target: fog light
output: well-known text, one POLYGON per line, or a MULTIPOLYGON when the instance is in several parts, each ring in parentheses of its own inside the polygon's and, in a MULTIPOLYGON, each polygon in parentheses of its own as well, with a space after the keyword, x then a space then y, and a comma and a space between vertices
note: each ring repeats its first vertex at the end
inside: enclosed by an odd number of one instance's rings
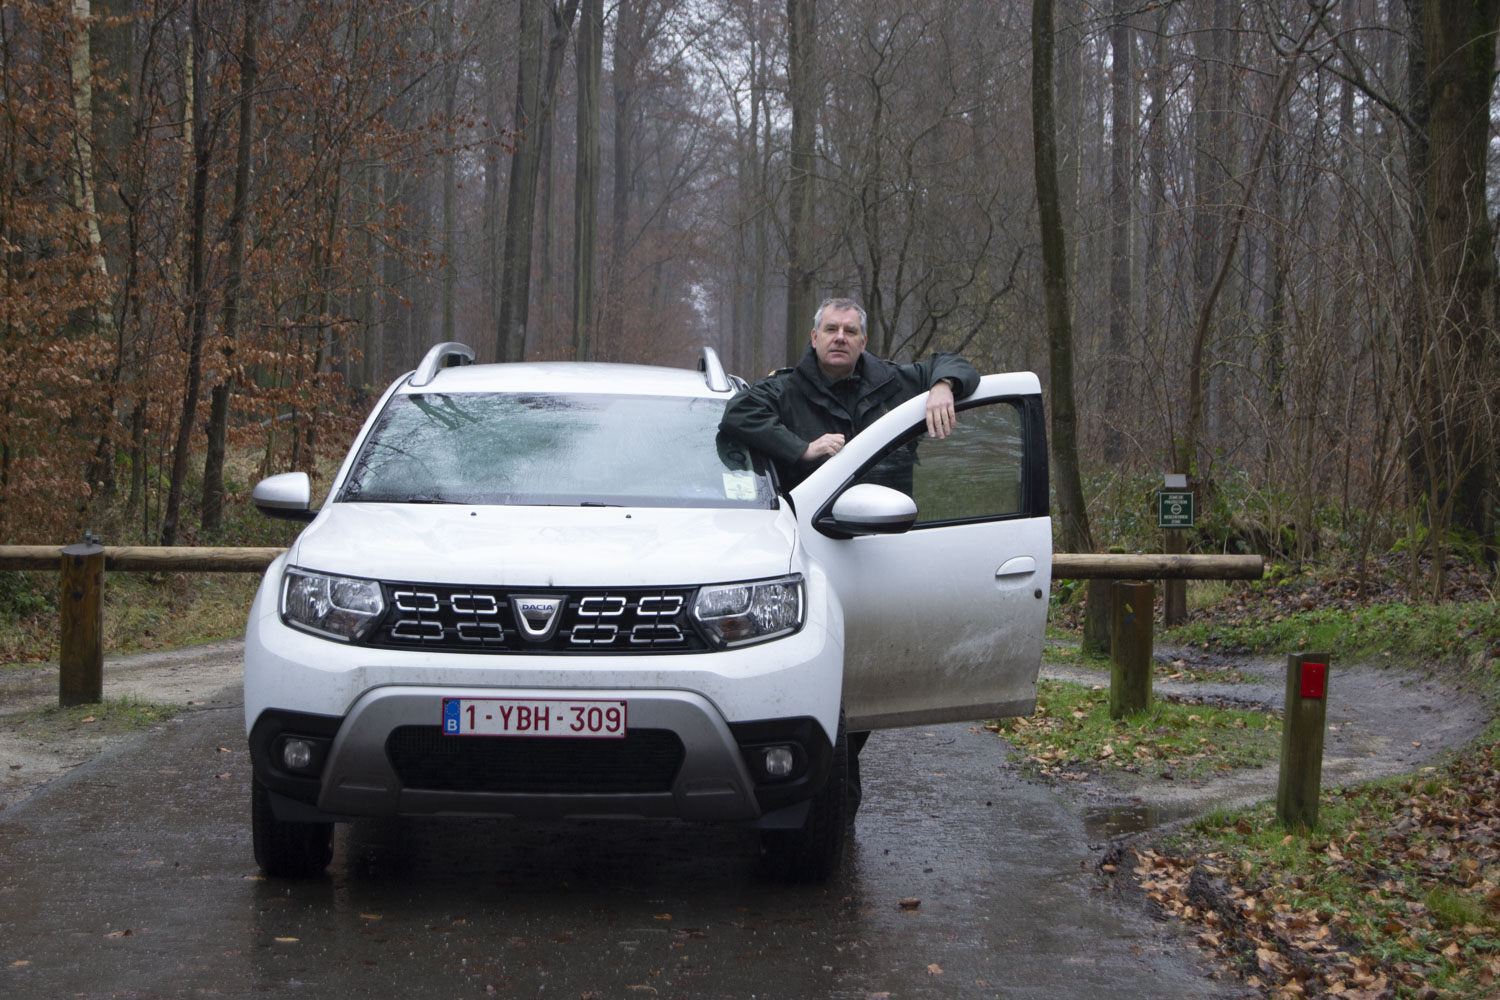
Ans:
POLYGON ((791 748, 783 746, 767 748, 764 753, 763 764, 765 771, 769 776, 778 778, 787 776, 791 774, 794 766, 794 755, 791 748))
POLYGON ((294 770, 301 770, 307 768, 314 760, 314 751, 312 745, 304 739, 291 738, 284 741, 282 748, 282 756, 283 764, 288 768, 294 770))

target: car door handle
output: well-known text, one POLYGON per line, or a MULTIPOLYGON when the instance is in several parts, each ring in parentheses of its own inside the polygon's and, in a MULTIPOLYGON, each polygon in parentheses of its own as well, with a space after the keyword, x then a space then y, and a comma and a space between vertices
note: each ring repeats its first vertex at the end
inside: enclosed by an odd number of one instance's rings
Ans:
POLYGON ((1036 570, 1036 561, 1034 557, 1028 556, 1017 556, 1006 561, 996 572, 996 578, 1012 577, 1035 574, 1036 570))

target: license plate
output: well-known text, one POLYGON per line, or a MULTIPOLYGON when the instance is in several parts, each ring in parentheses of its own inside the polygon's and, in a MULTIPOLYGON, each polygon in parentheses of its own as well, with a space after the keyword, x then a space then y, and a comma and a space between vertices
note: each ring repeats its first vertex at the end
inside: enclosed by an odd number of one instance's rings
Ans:
POLYGON ((626 734, 627 703, 623 701, 549 699, 444 698, 443 703, 443 732, 449 735, 596 738, 623 738, 626 734))

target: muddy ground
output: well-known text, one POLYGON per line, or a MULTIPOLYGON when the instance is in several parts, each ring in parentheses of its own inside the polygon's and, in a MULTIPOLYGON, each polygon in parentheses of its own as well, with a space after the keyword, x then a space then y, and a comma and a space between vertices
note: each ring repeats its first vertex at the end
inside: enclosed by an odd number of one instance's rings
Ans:
MULTIPOLYGON (((142 731, 108 732, 95 723, 48 718, 41 710, 58 705, 58 666, 53 664, 0 669, 0 809, 16 804, 45 783, 105 753, 143 737, 142 731)), ((228 640, 200 646, 107 658, 104 665, 104 694, 107 699, 129 697, 143 701, 180 705, 187 713, 239 703, 242 674, 242 641, 228 640)))

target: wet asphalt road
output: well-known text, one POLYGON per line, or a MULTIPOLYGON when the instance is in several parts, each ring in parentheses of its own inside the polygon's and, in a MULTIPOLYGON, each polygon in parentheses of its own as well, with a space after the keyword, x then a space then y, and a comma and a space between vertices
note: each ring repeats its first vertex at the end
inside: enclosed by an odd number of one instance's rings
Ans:
POLYGON ((865 798, 843 873, 826 886, 786 885, 769 876, 756 860, 754 833, 703 826, 600 822, 516 826, 496 821, 430 821, 342 826, 328 878, 310 883, 263 879, 250 856, 247 758, 236 691, 164 728, 161 733, 84 766, 0 815, 0 995, 8 998, 261 996, 326 997, 792 998, 817 997, 1195 998, 1244 996, 1244 988, 1208 979, 1193 949, 1163 926, 1105 899, 1091 870, 1099 857, 1076 807, 1055 790, 1027 784, 1004 766, 1004 746, 991 734, 960 726, 875 733, 864 753, 865 798))

